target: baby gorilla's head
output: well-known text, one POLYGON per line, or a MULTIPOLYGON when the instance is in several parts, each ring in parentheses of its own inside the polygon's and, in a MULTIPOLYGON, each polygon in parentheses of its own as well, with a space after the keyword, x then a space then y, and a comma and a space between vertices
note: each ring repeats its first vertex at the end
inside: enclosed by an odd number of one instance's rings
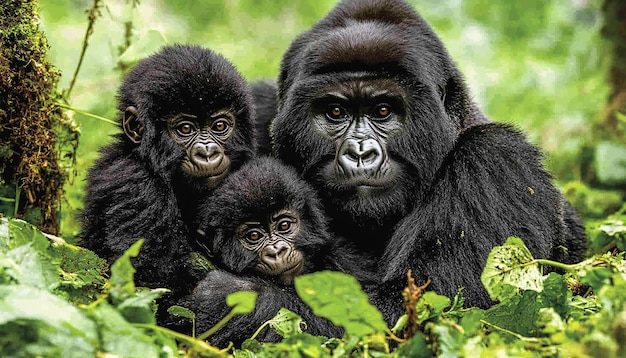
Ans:
POLYGON ((332 243, 327 230, 327 221, 313 189, 297 175, 293 169, 282 164, 274 159, 264 157, 252 160, 230 175, 214 194, 200 204, 198 216, 198 230, 202 237, 198 241, 208 252, 216 266, 236 273, 274 279, 284 284, 291 284, 295 276, 314 270, 322 264, 323 257, 332 243))

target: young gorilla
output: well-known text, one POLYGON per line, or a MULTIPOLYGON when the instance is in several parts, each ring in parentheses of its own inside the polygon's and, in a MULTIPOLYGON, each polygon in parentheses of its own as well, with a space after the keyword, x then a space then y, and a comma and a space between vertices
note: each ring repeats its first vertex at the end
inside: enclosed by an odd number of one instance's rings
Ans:
POLYGON ((535 257, 574 262, 582 259, 585 249, 585 235, 580 219, 552 182, 552 177, 543 169, 541 153, 513 126, 492 122, 473 102, 460 72, 431 28, 406 2, 399 0, 343 0, 314 26, 294 40, 283 58, 278 83, 277 113, 269 128, 274 153, 315 187, 331 220, 331 230, 353 242, 363 253, 379 263, 380 284, 370 287, 371 297, 392 325, 402 312, 401 292, 406 283, 406 271, 412 269, 419 283, 432 278, 431 290, 453 297, 462 286, 467 305, 488 307, 493 303, 479 280, 488 252, 511 236, 521 236, 535 257))
MULTIPOLYGON (((326 320, 312 315, 309 308, 299 299, 292 285, 295 276, 324 269, 340 271, 352 274, 362 281, 368 280, 366 262, 356 256, 342 240, 334 237, 327 231, 327 221, 313 188, 299 178, 293 169, 282 164, 275 159, 261 157, 247 163, 238 171, 230 175, 214 195, 200 203, 199 212, 200 244, 204 246, 218 270, 211 272, 182 304, 196 312, 197 331, 202 331, 211 327, 231 309, 224 303, 227 294, 240 290, 251 290, 259 292, 258 304, 261 308, 250 314, 236 317, 209 339, 214 345, 222 346, 233 340, 237 345, 251 335, 263 323, 273 317, 281 307, 289 308, 302 316, 307 323, 308 333, 335 336, 341 336, 341 330, 326 320)), ((277 340, 277 336, 270 331, 260 340, 277 340)))
POLYGON ((149 287, 165 287, 173 290, 172 297, 188 293, 206 272, 196 272, 188 260, 193 247, 188 240, 190 225, 194 219, 198 198, 211 192, 231 172, 253 155, 252 126, 253 111, 251 92, 246 82, 230 62, 218 54, 198 46, 177 45, 165 47, 159 52, 141 61, 125 77, 119 90, 118 103, 122 133, 116 136, 114 142, 104 147, 99 158, 89 172, 83 215, 82 238, 85 246, 111 262, 117 258, 138 239, 146 239, 139 254, 132 262, 137 271, 134 277, 137 285, 149 287))

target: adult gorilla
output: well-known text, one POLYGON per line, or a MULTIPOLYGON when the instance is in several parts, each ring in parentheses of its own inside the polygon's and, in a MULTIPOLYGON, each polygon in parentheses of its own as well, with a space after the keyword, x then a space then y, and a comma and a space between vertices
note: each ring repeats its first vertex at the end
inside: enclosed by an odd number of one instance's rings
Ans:
POLYGON ((406 285, 406 270, 412 269, 419 283, 432 278, 431 290, 453 297, 461 286, 468 305, 487 307, 493 304, 479 279, 489 251, 513 235, 521 237, 536 257, 572 262, 583 258, 585 236, 579 218, 554 185, 551 177, 542 166, 542 154, 512 126, 491 122, 471 99, 461 74, 428 24, 407 4, 400 0, 347 0, 342 2, 309 30, 295 40, 284 56, 278 83, 278 112, 270 127, 274 153, 285 162, 297 168, 303 177, 316 187, 332 220, 332 230, 356 243, 365 255, 378 260, 381 284, 371 288, 371 297, 392 324, 401 313, 401 290, 406 285))

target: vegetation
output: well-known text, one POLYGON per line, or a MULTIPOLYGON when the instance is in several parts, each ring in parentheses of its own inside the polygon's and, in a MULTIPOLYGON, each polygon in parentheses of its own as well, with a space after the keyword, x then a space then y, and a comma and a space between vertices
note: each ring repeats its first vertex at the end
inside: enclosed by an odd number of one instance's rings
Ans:
POLYGON ((0 208, 14 216, 27 217, 47 231, 54 233, 58 232, 57 214, 60 206, 62 190, 67 174, 60 160, 61 152, 70 147, 69 152, 65 152, 71 163, 77 142, 77 129, 64 115, 63 111, 55 105, 58 95, 56 86, 60 75, 50 62, 47 55, 48 46, 45 36, 39 31, 37 23, 36 1, 19 1, 11 0, 0 8, 0 76, 2 83, 0 90, 0 140, 0 208))
MULTIPOLYGON (((135 287, 130 259, 140 251, 141 239, 107 270, 107 265, 90 251, 68 244, 60 238, 42 233, 22 220, 1 218, 0 224, 0 349, 6 356, 44 356, 83 357, 102 352, 125 357, 207 356, 212 357, 353 357, 510 356, 620 357, 626 354, 626 296, 626 263, 622 253, 598 254, 578 264, 570 265, 533 258, 521 239, 512 237, 491 252, 481 278, 491 297, 500 303, 489 309, 463 308, 462 289, 453 300, 415 285, 409 287, 405 296, 411 307, 393 328, 387 327, 380 312, 368 302, 367 297, 353 277, 336 272, 324 271, 297 277, 295 283, 298 294, 315 312, 346 330, 342 339, 313 336, 306 333, 306 323, 296 314, 284 309, 238 348, 217 349, 204 342, 220 325, 195 337, 186 336, 155 325, 153 301, 167 290, 163 289, 148 290, 135 287), (273 329, 284 338, 279 343, 260 343, 253 339, 263 329, 273 329), (395 335, 411 323, 415 326, 402 339, 395 335), (564 273, 542 273, 544 269, 557 269, 564 273)), ((620 250, 626 249, 626 211, 603 222, 591 232, 598 245, 606 242, 620 250)), ((226 318, 252 311, 256 297, 255 292, 237 292, 228 297, 227 302, 234 309, 226 318)), ((180 307, 172 307, 172 313, 193 319, 194 313, 180 307)))
MULTIPOLYGON (((210 356, 259 357, 292 356, 330 357, 512 356, 626 356, 626 262, 622 254, 626 248, 626 146, 624 139, 626 104, 621 55, 626 44, 620 0, 495 2, 480 0, 434 2, 423 0, 410 1, 435 28, 467 77, 476 99, 493 119, 520 125, 547 154, 546 163, 571 201, 584 216, 590 241, 589 259, 571 266, 532 258, 520 239, 512 238, 491 253, 482 276, 484 285, 499 304, 487 310, 463 307, 462 290, 453 301, 428 290, 425 282, 406 282, 407 315, 389 328, 352 278, 331 271, 298 277, 295 284, 300 295, 314 311, 346 329, 343 339, 308 336, 305 323, 294 313, 284 310, 260 329, 274 329, 285 339, 269 345, 250 338, 241 348, 220 350, 203 341, 212 331, 188 337, 155 325, 154 300, 166 291, 135 288, 130 258, 140 250, 140 242, 110 267, 91 252, 75 245, 79 226, 77 214, 82 205, 83 177, 110 134, 115 133, 115 91, 125 70, 166 43, 194 43, 213 48, 231 60, 248 79, 276 78, 280 57, 292 39, 328 11, 337 0, 305 1, 203 0, 199 1, 75 0, 71 6, 51 0, 32 0, 10 0, 0 8, 0 175, 0 274, 0 351, 7 356, 89 356, 105 353, 122 356, 210 356), (402 326, 410 333, 399 338, 402 326)), ((225 319, 253 309, 255 296, 249 292, 228 297, 233 310, 225 319)), ((174 306, 172 313, 193 319, 194 313, 174 306)))

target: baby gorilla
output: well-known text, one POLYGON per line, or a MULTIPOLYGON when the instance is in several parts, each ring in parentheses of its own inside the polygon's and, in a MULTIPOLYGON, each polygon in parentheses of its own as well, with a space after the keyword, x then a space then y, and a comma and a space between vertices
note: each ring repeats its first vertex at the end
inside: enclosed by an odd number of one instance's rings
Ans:
MULTIPOLYGON (((258 292, 257 308, 250 314, 236 316, 209 339, 212 344, 221 347, 232 341, 237 345, 250 336, 265 322, 275 316, 280 308, 287 308, 300 315, 307 324, 307 332, 311 334, 339 337, 343 334, 342 330, 327 320, 314 315, 306 304, 300 300, 291 284, 297 275, 325 269, 339 271, 351 274, 361 281, 370 281, 366 275, 371 269, 366 261, 354 254, 352 249, 342 239, 334 237, 327 229, 327 220, 314 190, 296 174, 294 170, 269 157, 260 157, 250 161, 228 177, 220 188, 210 197, 199 204, 199 244, 204 247, 218 269, 211 272, 200 282, 191 295, 182 300, 179 304, 196 312, 197 331, 202 332, 216 324, 231 308, 226 305, 225 299, 228 294, 243 290, 258 292)), ((274 341, 280 338, 270 330, 265 330, 256 338, 261 341, 274 341)), ((178 320, 176 329, 184 331, 190 329, 178 320)))
POLYGON ((138 256, 131 261, 136 269, 135 281, 137 285, 153 288, 164 287, 171 289, 170 295, 161 299, 159 307, 169 307, 162 301, 187 295, 206 274, 205 270, 198 270, 191 260, 192 250, 189 240, 199 198, 212 192, 230 172, 234 171, 253 154, 254 142, 252 132, 254 113, 250 88, 236 68, 224 57, 208 49, 192 45, 174 45, 165 47, 153 55, 139 62, 123 79, 118 95, 120 133, 115 136, 113 141, 101 150, 101 156, 88 173, 84 210, 82 214, 82 244, 111 263, 140 238, 145 239, 138 256))
POLYGON ((354 264, 363 260, 353 260, 352 251, 343 240, 332 237, 327 228, 327 219, 312 187, 298 177, 294 170, 269 157, 261 157, 247 163, 238 171, 229 176, 219 190, 199 205, 199 237, 198 242, 207 252, 218 267, 240 275, 261 276, 280 284, 291 284, 297 275, 323 269, 329 269, 350 273, 363 280, 361 267, 354 264))

